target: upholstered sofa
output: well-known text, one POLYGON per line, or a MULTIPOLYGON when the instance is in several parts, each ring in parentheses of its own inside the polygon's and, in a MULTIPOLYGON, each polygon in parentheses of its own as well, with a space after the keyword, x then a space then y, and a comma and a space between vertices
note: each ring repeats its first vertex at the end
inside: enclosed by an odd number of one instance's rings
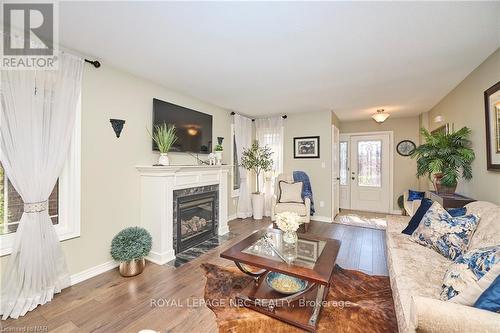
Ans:
POLYGON ((407 192, 406 190, 403 194, 404 199, 403 204, 405 210, 407 214, 411 217, 412 217, 420 206, 421 204, 421 200, 414 200, 410 201, 408 200, 409 194, 408 190, 407 192))
MULTIPOLYGON (((439 299, 444 275, 452 261, 433 250, 411 241, 410 236, 400 233, 408 224, 410 217, 394 216, 388 216, 386 239, 388 268, 400 333, 415 332, 430 332, 434 333, 459 332, 467 333, 500 332, 500 314, 439 299)), ((469 244, 468 250, 500 244, 500 207, 490 203, 478 201, 467 205, 467 214, 477 214, 481 219, 475 232, 469 244)))

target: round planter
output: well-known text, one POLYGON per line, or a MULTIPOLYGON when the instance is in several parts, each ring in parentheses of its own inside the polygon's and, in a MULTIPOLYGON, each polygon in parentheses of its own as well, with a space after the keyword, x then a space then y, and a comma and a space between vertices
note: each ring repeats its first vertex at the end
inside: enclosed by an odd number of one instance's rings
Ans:
POLYGON ((252 197, 252 203, 253 219, 257 220, 261 220, 263 218, 264 208, 264 194, 262 193, 258 194, 253 192, 252 197))
POLYGON ((158 160, 158 164, 160 165, 167 166, 169 165, 169 161, 168 154, 166 153, 161 153, 158 160))
POLYGON ((139 274, 144 270, 145 264, 145 260, 144 258, 140 258, 125 262, 121 262, 119 266, 119 270, 120 274, 124 277, 130 277, 135 276, 139 274))
POLYGON ((447 186, 442 184, 442 179, 444 175, 441 173, 439 173, 434 175, 434 185, 437 193, 440 194, 454 194, 456 190, 457 186, 458 185, 452 186, 447 186))

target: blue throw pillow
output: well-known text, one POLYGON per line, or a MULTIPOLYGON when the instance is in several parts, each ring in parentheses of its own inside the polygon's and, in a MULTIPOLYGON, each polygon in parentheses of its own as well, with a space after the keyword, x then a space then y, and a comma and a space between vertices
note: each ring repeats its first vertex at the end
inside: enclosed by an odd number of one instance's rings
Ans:
POLYGON ((420 223, 423 217, 432 205, 432 200, 425 198, 423 198, 420 206, 415 213, 411 219, 408 225, 402 232, 403 233, 409 235, 410 235, 416 230, 420 223))
POLYGON ((474 307, 481 309, 490 311, 500 313, 500 276, 498 276, 493 282, 481 295, 475 303, 474 307))
POLYGON ((426 192, 421 192, 417 191, 409 190, 408 201, 420 200, 424 199, 425 193, 426 192))
POLYGON ((465 209, 467 208, 464 207, 460 208, 448 208, 446 209, 449 214, 453 217, 463 216, 465 215, 467 210, 465 209))

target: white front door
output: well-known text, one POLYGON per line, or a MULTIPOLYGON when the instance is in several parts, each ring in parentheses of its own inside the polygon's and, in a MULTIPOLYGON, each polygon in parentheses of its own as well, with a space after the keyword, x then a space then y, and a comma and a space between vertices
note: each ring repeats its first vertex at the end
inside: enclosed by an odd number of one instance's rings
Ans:
POLYGON ((390 168, 391 158, 390 135, 386 133, 382 134, 364 135, 353 135, 350 140, 351 150, 351 164, 350 173, 351 195, 351 209, 355 210, 390 213, 391 189, 391 172, 390 168))
POLYGON ((339 205, 340 209, 350 209, 350 158, 350 137, 348 136, 340 135, 339 152, 339 186, 340 190, 339 199, 339 205))
POLYGON ((339 135, 339 130, 336 126, 332 125, 332 218, 335 218, 338 214, 340 209, 339 186, 339 139, 340 133, 339 135))

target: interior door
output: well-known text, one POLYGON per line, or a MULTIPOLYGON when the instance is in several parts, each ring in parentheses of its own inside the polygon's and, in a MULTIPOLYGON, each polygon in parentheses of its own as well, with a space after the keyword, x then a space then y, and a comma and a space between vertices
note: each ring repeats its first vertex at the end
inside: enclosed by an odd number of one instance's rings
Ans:
POLYGON ((332 125, 332 218, 335 218, 338 214, 340 209, 339 186, 339 182, 340 178, 339 173, 339 130, 336 126, 332 125))
POLYGON ((339 192, 340 190, 339 198, 339 205, 340 209, 350 209, 350 173, 350 140, 349 136, 340 135, 339 150, 339 192))
POLYGON ((390 188, 391 184, 390 175, 390 135, 385 134, 369 135, 351 136, 351 168, 350 172, 351 192, 351 209, 355 210, 390 213, 390 188))

